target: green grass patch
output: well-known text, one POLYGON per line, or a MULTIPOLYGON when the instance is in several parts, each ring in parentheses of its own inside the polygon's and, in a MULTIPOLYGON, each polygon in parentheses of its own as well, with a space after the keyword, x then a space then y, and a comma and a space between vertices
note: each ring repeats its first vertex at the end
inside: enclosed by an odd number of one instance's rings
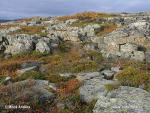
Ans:
POLYGON ((120 84, 114 83, 110 84, 105 84, 105 89, 109 92, 119 88, 120 84))
POLYGON ((41 73, 41 72, 34 71, 30 71, 28 72, 27 72, 23 74, 22 75, 15 78, 15 81, 20 81, 28 79, 36 79, 45 80, 46 78, 46 74, 41 73))
POLYGON ((140 71, 140 70, 133 67, 128 67, 126 68, 120 73, 115 77, 120 81, 118 82, 122 83, 120 84, 126 86, 139 87, 140 85, 144 85, 144 89, 148 91, 150 91, 150 72, 148 71, 140 71))

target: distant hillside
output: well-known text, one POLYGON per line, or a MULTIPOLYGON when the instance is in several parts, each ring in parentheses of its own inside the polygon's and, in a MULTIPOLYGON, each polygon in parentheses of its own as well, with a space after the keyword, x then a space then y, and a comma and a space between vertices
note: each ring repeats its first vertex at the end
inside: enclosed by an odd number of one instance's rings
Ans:
POLYGON ((0 19, 0 23, 11 21, 11 20, 0 19))

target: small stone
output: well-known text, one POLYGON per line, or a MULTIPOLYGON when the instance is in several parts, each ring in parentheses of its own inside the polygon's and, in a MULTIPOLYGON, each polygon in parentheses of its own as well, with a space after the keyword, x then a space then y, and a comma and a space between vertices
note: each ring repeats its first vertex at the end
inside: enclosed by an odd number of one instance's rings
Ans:
POLYGON ((104 74, 104 79, 111 80, 109 79, 113 79, 115 72, 110 70, 104 70, 100 72, 103 76, 104 74))
POLYGON ((121 67, 113 67, 112 66, 111 71, 113 71, 117 73, 120 71, 121 71, 121 67))
POLYGON ((53 90, 57 90, 57 88, 56 84, 52 83, 49 83, 49 87, 53 89, 53 90))
POLYGON ((17 71, 18 74, 21 75, 27 72, 32 71, 38 71, 38 67, 37 66, 33 66, 31 67, 30 67, 18 70, 17 71))
POLYGON ((68 78, 73 76, 73 74, 71 73, 61 73, 59 74, 61 77, 65 77, 68 78))

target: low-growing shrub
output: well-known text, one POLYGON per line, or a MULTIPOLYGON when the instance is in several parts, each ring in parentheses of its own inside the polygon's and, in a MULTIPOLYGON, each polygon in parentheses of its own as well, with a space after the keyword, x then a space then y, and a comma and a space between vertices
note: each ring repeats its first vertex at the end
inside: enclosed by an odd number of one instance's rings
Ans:
POLYGON ((102 23, 93 21, 87 20, 79 20, 74 22, 70 25, 73 27, 84 27, 88 25, 92 25, 95 24, 102 25, 100 24, 102 23))
POLYGON ((90 51, 89 50, 88 55, 91 59, 92 60, 97 61, 95 62, 99 62, 103 61, 104 57, 103 59, 102 53, 95 51, 90 51))
POLYGON ((33 51, 32 50, 31 55, 37 57, 41 57, 49 55, 50 54, 46 52, 42 53, 38 51, 33 51))
POLYGON ((93 102, 87 103, 83 103, 81 100, 80 96, 78 92, 74 93, 70 95, 64 100, 65 102, 64 101, 65 105, 65 108, 60 110, 62 111, 59 113, 69 113, 67 112, 72 113, 93 113, 93 111, 92 111, 95 105, 96 101, 96 100, 91 101, 93 102))
POLYGON ((134 87, 138 87, 139 85, 138 77, 139 71, 136 69, 132 67, 128 67, 126 68, 120 73, 116 76, 116 77, 122 85, 133 86, 134 87))
POLYGON ((93 111, 92 111, 96 103, 96 102, 94 99, 93 101, 89 103, 85 103, 81 102, 80 96, 78 95, 72 95, 69 99, 69 101, 73 103, 74 107, 74 109, 70 109, 75 113, 93 113, 93 111))
POLYGON ((148 91, 150 92, 150 72, 144 72, 138 75, 139 77, 139 84, 142 84, 140 85, 144 84, 144 88, 148 91))
POLYGON ((62 109, 57 113, 71 113, 69 109, 65 108, 63 109, 62 109))
POLYGON ((69 94, 76 91, 76 89, 78 89, 80 85, 80 82, 76 79, 72 79, 70 80, 65 83, 63 84, 65 85, 60 85, 62 86, 58 89, 58 93, 61 95, 64 95, 69 94))
POLYGON ((46 32, 41 32, 39 35, 42 37, 47 37, 48 33, 46 32))
POLYGON ((115 30, 117 29, 117 25, 113 23, 107 23, 102 25, 101 24, 101 28, 95 31, 95 34, 98 36, 106 35, 106 34, 110 33, 115 30))
POLYGON ((65 21, 70 19, 74 19, 85 20, 94 20, 100 18, 109 17, 116 16, 114 15, 104 13, 92 12, 85 12, 81 13, 78 13, 73 15, 67 16, 63 16, 56 18, 61 21, 65 21))
POLYGON ((61 42, 58 47, 61 52, 69 52, 71 49, 72 44, 69 42, 61 42))
POLYGON ((19 81, 29 79, 38 79, 42 80, 46 79, 46 75, 40 72, 36 71, 30 71, 28 72, 27 72, 18 77, 16 77, 16 80, 19 81))
POLYGON ((121 84, 122 85, 126 86, 139 87, 140 85, 144 85, 144 89, 149 91, 150 87, 150 72, 148 71, 140 71, 140 70, 133 67, 128 67, 126 68, 116 76, 116 80, 117 78, 121 84))
POLYGON ((30 34, 28 35, 40 34, 43 32, 41 31, 46 29, 45 28, 44 26, 21 26, 20 29, 14 32, 10 32, 9 34, 11 35, 18 34, 30 34))
POLYGON ((85 72, 88 71, 86 72, 91 71, 96 71, 98 68, 98 64, 96 62, 92 61, 81 61, 83 62, 78 62, 74 63, 71 69, 71 71, 76 73, 81 72, 85 72))
POLYGON ((4 81, 6 77, 4 76, 0 76, 0 85, 3 84, 4 81))
POLYGON ((47 74, 46 79, 50 81, 48 82, 54 83, 58 83, 63 82, 68 80, 68 78, 62 77, 58 74, 54 73, 49 72, 51 73, 47 74))
POLYGON ((4 62, 6 61, 2 62, 1 61, 0 68, 0 75, 15 75, 15 71, 18 70, 16 69, 20 67, 21 62, 17 61, 10 60, 8 61, 4 62))

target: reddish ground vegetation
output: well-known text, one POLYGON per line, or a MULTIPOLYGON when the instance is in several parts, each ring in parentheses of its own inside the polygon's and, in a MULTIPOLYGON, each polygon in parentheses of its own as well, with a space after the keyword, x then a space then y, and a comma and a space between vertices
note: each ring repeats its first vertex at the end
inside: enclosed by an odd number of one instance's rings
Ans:
POLYGON ((74 19, 84 20, 85 19, 92 19, 93 20, 98 18, 109 17, 114 16, 112 15, 103 13, 93 12, 82 12, 84 13, 79 13, 72 15, 68 16, 64 16, 58 17, 58 20, 65 21, 65 20, 74 19))
POLYGON ((64 84, 64 86, 58 89, 57 92, 62 95, 65 95, 71 93, 77 89, 77 87, 78 89, 81 83, 76 79, 72 79, 68 81, 64 84))

